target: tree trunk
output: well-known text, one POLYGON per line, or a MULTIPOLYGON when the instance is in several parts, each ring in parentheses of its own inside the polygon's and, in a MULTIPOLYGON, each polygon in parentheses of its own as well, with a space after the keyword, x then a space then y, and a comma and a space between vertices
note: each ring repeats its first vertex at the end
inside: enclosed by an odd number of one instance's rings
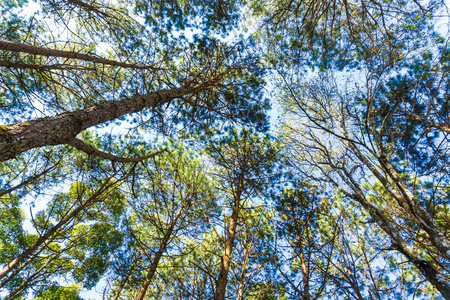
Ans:
POLYGON ((230 219, 227 238, 225 242, 225 246, 224 251, 222 257, 221 266, 218 278, 216 282, 216 289, 214 297, 214 300, 224 300, 226 290, 228 273, 230 268, 231 258, 231 254, 234 247, 234 242, 236 231, 240 199, 235 197, 235 204, 230 219))
POLYGON ((429 235, 429 241, 434 245, 444 258, 450 259, 450 240, 446 238, 436 225, 434 220, 415 197, 413 193, 408 189, 389 161, 383 156, 378 159, 384 170, 396 185, 394 187, 389 181, 359 150, 352 142, 347 142, 343 141, 348 147, 352 149, 355 154, 370 170, 373 174, 383 185, 400 206, 414 219, 415 223, 429 235))
POLYGON ((140 258, 144 255, 144 252, 141 252, 137 257, 134 264, 131 266, 127 273, 125 278, 121 281, 116 292, 115 293, 113 298, 111 299, 114 300, 118 300, 123 289, 128 281, 130 277, 135 271, 135 270, 139 263, 140 258))
POLYGON ((249 257, 253 246, 251 241, 244 249, 244 257, 239 278, 239 283, 237 296, 237 300, 243 300, 244 298, 244 282, 246 271, 245 273, 245 268, 249 260, 249 257))
POLYGON ((441 294, 446 300, 450 300, 450 284, 441 273, 433 264, 420 254, 418 253, 405 242, 396 228, 391 224, 395 223, 378 208, 367 201, 362 191, 357 184, 352 179, 347 172, 347 178, 341 177, 351 187, 356 194, 352 195, 346 194, 358 201, 376 222, 390 238, 392 243, 392 246, 400 252, 421 271, 424 276, 441 294))
POLYGON ((69 144, 79 133, 88 128, 110 121, 125 115, 138 112, 144 109, 163 105, 171 100, 187 94, 195 93, 201 90, 213 87, 220 78, 220 76, 206 83, 193 86, 184 86, 167 90, 163 90, 142 95, 137 95, 117 101, 113 101, 96 104, 87 108, 69 113, 65 113, 52 117, 41 118, 36 120, 18 123, 6 126, 0 126, 0 162, 13 158, 17 155, 28 150, 45 146, 52 145, 69 144))

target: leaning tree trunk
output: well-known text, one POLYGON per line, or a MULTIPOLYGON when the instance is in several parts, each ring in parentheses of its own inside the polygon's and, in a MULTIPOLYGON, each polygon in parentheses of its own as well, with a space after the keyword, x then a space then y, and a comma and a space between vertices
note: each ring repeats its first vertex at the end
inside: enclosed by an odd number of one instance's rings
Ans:
MULTIPOLYGON (((85 54, 75 51, 68 51, 48 48, 4 40, 0 40, 0 50, 8 51, 18 53, 24 53, 48 57, 56 57, 69 59, 73 59, 95 63, 125 68, 142 69, 156 69, 155 67, 136 64, 130 63, 126 63, 91 55, 85 54)), ((7 62, 3 61, 2 65, 8 67, 9 65, 7 62)), ((24 67, 28 64, 23 64, 24 67)), ((14 66, 14 63, 11 64, 14 66)))
POLYGON ((352 187, 354 194, 353 195, 343 192, 348 196, 358 201, 381 228, 390 238, 392 243, 392 247, 401 253, 406 256, 406 258, 418 268, 422 274, 441 294, 445 299, 450 300, 450 284, 432 262, 431 262, 407 244, 403 239, 400 233, 392 224, 396 223, 380 209, 375 206, 368 201, 356 182, 351 177, 347 172, 347 178, 341 177, 348 185, 352 187))
POLYGON ((0 126, 0 161, 5 161, 15 157, 19 154, 31 149, 52 145, 68 144, 72 144, 76 147, 76 141, 75 137, 81 132, 93 126, 99 125, 125 115, 141 111, 146 108, 150 108, 160 106, 169 102, 173 99, 190 94, 194 94, 200 91, 214 87, 220 79, 227 72, 225 72, 205 83, 192 86, 183 86, 166 90, 162 90, 142 95, 137 95, 117 101, 110 101, 103 103, 96 104, 84 109, 62 114, 52 117, 41 118, 36 120, 18 123, 6 126, 0 126))

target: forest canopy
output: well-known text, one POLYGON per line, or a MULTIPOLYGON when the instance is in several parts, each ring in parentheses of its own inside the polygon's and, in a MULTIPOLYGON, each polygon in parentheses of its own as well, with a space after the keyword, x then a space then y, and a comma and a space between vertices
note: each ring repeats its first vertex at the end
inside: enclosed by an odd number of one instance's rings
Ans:
POLYGON ((0 0, 0 299, 78 300, 83 299, 250 299, 450 299, 450 15, 445 0, 247 0, 151 0, 0 0))

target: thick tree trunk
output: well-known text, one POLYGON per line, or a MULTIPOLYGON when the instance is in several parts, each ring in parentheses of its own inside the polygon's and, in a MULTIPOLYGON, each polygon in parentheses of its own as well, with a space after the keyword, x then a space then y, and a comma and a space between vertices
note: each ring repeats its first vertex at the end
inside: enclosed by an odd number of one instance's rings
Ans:
POLYGON ((239 198, 236 198, 231 217, 229 222, 228 235, 225 244, 224 251, 222 256, 221 265, 219 276, 216 282, 216 289, 214 297, 214 300, 224 300, 225 296, 226 289, 227 283, 227 279, 230 267, 232 251, 234 247, 234 241, 236 233, 237 224, 240 201, 239 198))
POLYGON ((201 84, 196 86, 184 86, 167 90, 163 90, 142 95, 133 96, 122 100, 96 104, 87 108, 69 113, 65 113, 52 117, 41 118, 36 120, 18 123, 6 126, 0 126, 0 162, 13 158, 17 155, 28 150, 45 146, 64 144, 70 144, 79 133, 88 128, 113 120, 121 116, 141 111, 146 108, 156 107, 167 103, 171 100, 187 94, 191 94, 214 86, 217 80, 213 80, 205 84, 201 84))
POLYGON ((170 240, 175 226, 177 222, 183 211, 184 206, 181 206, 178 210, 173 220, 172 221, 170 226, 165 233, 160 245, 159 249, 154 258, 152 262, 146 277, 142 285, 138 294, 135 299, 138 300, 143 300, 149 286, 157 269, 160 260, 162 256, 165 251, 170 240))

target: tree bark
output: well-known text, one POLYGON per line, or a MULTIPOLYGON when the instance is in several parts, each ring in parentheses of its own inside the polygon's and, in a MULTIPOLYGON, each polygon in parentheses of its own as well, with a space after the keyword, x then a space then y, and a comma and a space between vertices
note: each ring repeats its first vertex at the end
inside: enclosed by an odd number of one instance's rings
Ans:
POLYGON ((221 265, 219 276, 216 282, 216 289, 214 297, 214 300, 224 300, 225 296, 226 289, 227 283, 227 279, 230 267, 231 259, 231 254, 234 247, 234 241, 236 233, 237 224, 240 200, 237 196, 234 202, 235 202, 230 219, 227 238, 225 242, 225 246, 224 251, 222 256, 221 265))
POLYGON ((192 94, 204 89, 207 89, 215 86, 220 76, 206 83, 193 86, 183 86, 176 88, 154 92, 143 95, 137 95, 120 100, 96 104, 88 108, 68 113, 64 113, 53 117, 46 117, 31 121, 23 122, 5 126, 0 126, 0 161, 5 161, 13 158, 19 154, 28 150, 45 146, 53 145, 68 144, 81 132, 90 127, 98 125, 125 115, 138 112, 146 108, 157 107, 169 102, 174 99, 187 94, 192 94))

